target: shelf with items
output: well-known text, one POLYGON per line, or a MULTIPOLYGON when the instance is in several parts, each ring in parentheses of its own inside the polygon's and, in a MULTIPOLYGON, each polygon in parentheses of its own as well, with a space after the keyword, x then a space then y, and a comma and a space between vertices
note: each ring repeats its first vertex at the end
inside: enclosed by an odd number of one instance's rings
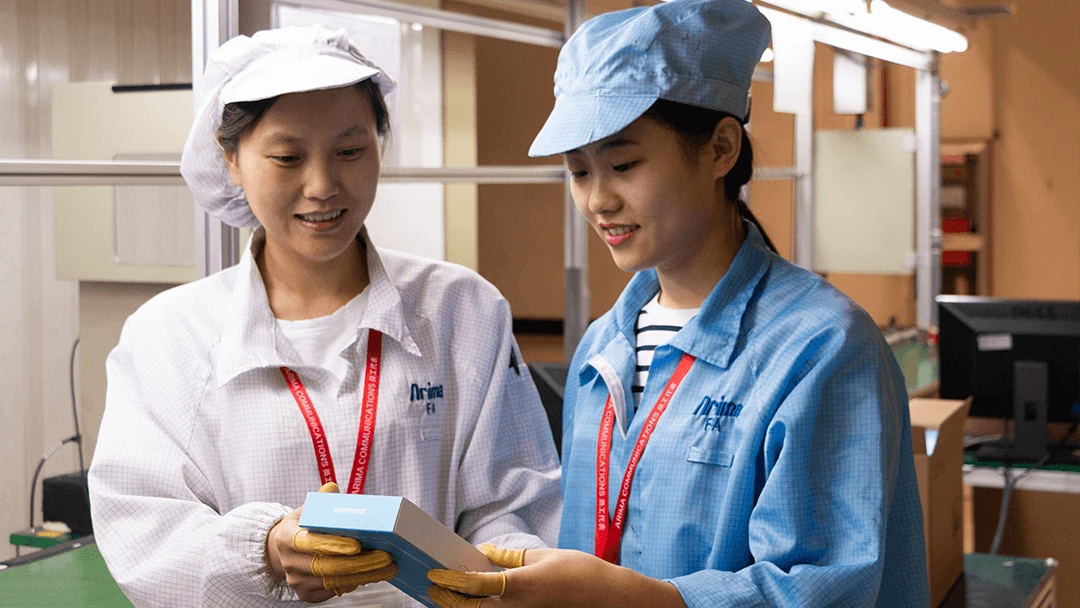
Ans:
POLYGON ((990 295, 990 219, 988 210, 990 194, 990 144, 985 141, 942 143, 941 150, 942 176, 941 199, 942 233, 942 294, 963 295, 990 295))

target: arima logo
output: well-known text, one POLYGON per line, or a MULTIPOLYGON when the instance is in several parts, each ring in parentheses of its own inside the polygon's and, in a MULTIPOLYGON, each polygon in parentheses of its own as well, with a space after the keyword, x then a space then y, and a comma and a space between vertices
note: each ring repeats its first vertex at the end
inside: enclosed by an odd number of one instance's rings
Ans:
POLYGON ((357 508, 339 507, 335 507, 333 510, 334 513, 348 514, 359 515, 364 515, 367 509, 357 508))
POLYGON ((725 418, 737 418, 740 414, 743 408, 743 404, 732 401, 727 401, 725 396, 722 395, 719 401, 711 399, 711 396, 705 395, 692 414, 695 416, 701 416, 705 418, 704 423, 705 430, 709 430, 720 431, 720 423, 725 418))

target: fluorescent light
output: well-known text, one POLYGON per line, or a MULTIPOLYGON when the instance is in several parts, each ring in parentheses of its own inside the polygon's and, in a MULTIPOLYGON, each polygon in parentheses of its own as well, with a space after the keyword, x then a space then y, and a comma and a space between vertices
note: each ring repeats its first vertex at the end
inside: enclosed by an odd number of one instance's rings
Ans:
POLYGON ((812 17, 819 18, 825 15, 848 16, 858 13, 866 13, 866 0, 766 0, 770 4, 812 17))
POLYGON ((872 0, 867 8, 866 0, 767 0, 768 3, 813 18, 824 19, 843 26, 905 46, 924 51, 935 51, 944 53, 965 51, 969 46, 965 36, 942 26, 903 12, 892 7, 884 0, 872 0))
POLYGON ((878 36, 896 41, 901 44, 915 48, 930 49, 944 53, 965 51, 968 47, 968 42, 965 36, 942 26, 913 16, 891 7, 883 0, 873 0, 870 7, 871 12, 870 16, 881 32, 878 36))

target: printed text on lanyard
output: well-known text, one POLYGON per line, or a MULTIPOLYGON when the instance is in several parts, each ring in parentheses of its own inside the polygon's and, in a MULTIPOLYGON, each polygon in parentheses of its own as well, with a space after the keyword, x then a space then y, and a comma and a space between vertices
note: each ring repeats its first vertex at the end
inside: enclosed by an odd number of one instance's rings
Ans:
POLYGON ((596 518, 596 527, 594 541, 594 555, 617 565, 620 546, 632 481, 643 452, 668 404, 695 361, 692 355, 684 354, 645 422, 637 440, 621 484, 615 510, 609 521, 608 514, 608 486, 610 463, 611 440, 615 416, 613 403, 610 393, 606 402, 600 426, 597 445, 596 518))
MULTIPOLYGON (((350 482, 346 491, 355 494, 362 494, 365 486, 372 450, 378 403, 378 397, 381 372, 381 333, 370 329, 365 370, 363 395, 361 407, 359 429, 350 482)), ((292 370, 286 367, 280 369, 300 410, 303 415, 311 436, 322 483, 336 482, 334 467, 322 424, 311 400, 298 375, 292 370)))

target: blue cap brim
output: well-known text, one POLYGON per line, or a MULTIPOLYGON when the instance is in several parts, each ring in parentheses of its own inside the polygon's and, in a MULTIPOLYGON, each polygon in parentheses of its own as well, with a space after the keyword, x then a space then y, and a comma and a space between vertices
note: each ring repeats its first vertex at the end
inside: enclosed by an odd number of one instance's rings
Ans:
POLYGON ((657 100, 659 96, 624 96, 598 95, 597 96, 571 97, 564 96, 557 99, 551 114, 533 142, 528 153, 530 157, 540 157, 564 153, 588 145, 617 133, 643 115, 657 100))

